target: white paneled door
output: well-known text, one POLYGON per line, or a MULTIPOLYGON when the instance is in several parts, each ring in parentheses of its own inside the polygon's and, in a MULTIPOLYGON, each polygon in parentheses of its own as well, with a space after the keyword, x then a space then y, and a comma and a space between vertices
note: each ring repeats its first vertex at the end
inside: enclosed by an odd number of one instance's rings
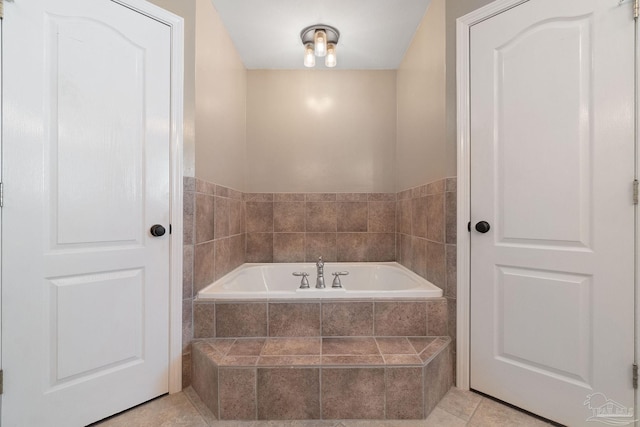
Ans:
POLYGON ((82 426, 168 392, 169 338, 169 196, 171 37, 170 27, 111 0, 22 0, 6 3, 3 25, 3 178, 5 191, 2 227, 2 363, 5 379, 2 400, 2 427, 82 426), (153 236, 150 230, 157 223, 167 230, 163 236, 153 236))
POLYGON ((634 209, 632 194, 634 175, 634 25, 631 3, 617 0, 531 0, 470 27, 471 258, 471 387, 557 422, 571 426, 594 425, 593 421, 613 421, 624 424, 634 419, 627 410, 633 408, 632 366, 634 359, 634 209))

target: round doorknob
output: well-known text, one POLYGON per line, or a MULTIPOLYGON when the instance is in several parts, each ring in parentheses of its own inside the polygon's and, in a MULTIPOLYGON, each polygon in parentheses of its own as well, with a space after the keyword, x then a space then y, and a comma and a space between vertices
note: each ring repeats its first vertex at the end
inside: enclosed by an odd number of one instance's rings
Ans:
POLYGON ((490 225, 488 222, 484 221, 479 221, 475 226, 476 231, 480 232, 481 233, 485 233, 489 231, 490 229, 490 225))
POLYGON ((166 230, 163 226, 159 224, 155 224, 150 228, 150 232, 152 236, 159 237, 164 235, 166 231, 166 230))

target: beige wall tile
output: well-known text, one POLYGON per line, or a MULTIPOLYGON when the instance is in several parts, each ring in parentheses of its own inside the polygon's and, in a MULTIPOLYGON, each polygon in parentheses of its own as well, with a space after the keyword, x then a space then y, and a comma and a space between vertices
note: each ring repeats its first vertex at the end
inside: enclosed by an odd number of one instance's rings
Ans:
POLYGON ((319 256, 323 257, 324 261, 329 262, 333 262, 337 261, 337 237, 336 233, 306 233, 305 261, 308 262, 316 262, 319 256))
POLYGON ((273 238, 273 262, 279 263, 286 262, 304 262, 305 256, 305 233, 274 233, 273 238))
POLYGON ((426 336, 426 304, 423 302, 375 302, 374 333, 377 336, 426 336))
POLYGON ((389 368, 385 369, 386 379, 386 395, 385 402, 387 419, 420 419, 424 417, 423 408, 423 400, 422 367, 416 367, 414 368, 389 368))
POLYGON ((446 260, 445 255, 445 244, 427 241, 427 279, 434 284, 442 289, 445 289, 446 272, 446 268, 445 264, 446 260))
POLYGON ((307 202, 305 210, 306 232, 337 232, 337 222, 336 203, 332 202, 307 202))
POLYGON ((396 214, 396 201, 373 201, 369 203, 368 212, 369 210, 368 219, 368 232, 390 233, 394 233, 396 230, 395 224, 396 222, 395 218, 396 214))
POLYGON ((439 242, 444 242, 445 227, 444 214, 445 216, 444 207, 444 193, 440 193, 438 194, 427 196, 427 238, 432 241, 439 242))
POLYGON ((214 279, 217 280, 227 274, 231 270, 230 257, 230 238, 225 238, 220 240, 216 240, 214 243, 215 258, 214 273, 214 279))
POLYGON ((255 420, 257 403, 256 392, 256 368, 220 368, 218 385, 219 391, 220 419, 225 420, 255 420))
MULTIPOLYGON (((268 335, 271 337, 301 337, 320 336, 320 303, 269 303, 269 328, 268 335)), ((293 287, 297 286, 298 282, 297 278, 293 278, 293 287)))
POLYGON ((272 202, 246 202, 245 208, 246 210, 246 227, 247 233, 262 232, 273 232, 273 212, 274 206, 272 202))
POLYGON ((214 270, 214 241, 195 245, 194 258, 194 292, 197 292, 212 283, 214 280, 215 275, 214 270))
POLYGON ((274 232, 305 232, 305 202, 275 202, 273 215, 274 221, 274 232))
POLYGON ((194 245, 183 246, 183 299, 193 298, 193 277, 194 273, 193 269, 194 259, 194 245))
POLYGON ((258 406, 258 420, 316 419, 320 419, 320 381, 318 368, 258 368, 257 388, 258 406))
POLYGON ((200 243, 212 240, 214 239, 214 227, 215 197, 200 193, 195 193, 195 242, 200 243))
POLYGON ((215 352, 209 345, 204 342, 197 342, 193 344, 191 355, 191 363, 192 367, 191 382, 193 388, 207 408, 216 416, 219 416, 218 405, 218 388, 210 385, 218 383, 218 368, 216 364, 212 362, 211 356, 215 352))
POLYGON ((367 261, 372 262, 387 262, 396 261, 395 233, 367 233, 367 261))
POLYGON ((194 338, 215 338, 215 303, 193 303, 194 338))
POLYGON ((367 245, 367 233, 337 233, 337 262, 362 262, 367 261, 368 246, 367 245))
POLYGON ((183 194, 183 244, 188 245, 193 245, 195 242, 195 238, 194 234, 195 230, 195 193, 190 191, 185 191, 183 194))
POLYGON ((368 336, 373 335, 373 302, 322 302, 322 336, 368 336))
POLYGON ((246 237, 246 262, 253 263, 268 263, 273 262, 273 233, 248 233, 246 237))
POLYGON ((322 368, 322 419, 384 419, 385 382, 384 368, 322 368))
POLYGON ((244 303, 240 304, 232 303, 218 303, 216 306, 216 337, 263 337, 267 336, 267 303, 244 303))
POLYGON ((368 203, 366 202, 337 202, 336 206, 337 220, 337 232, 366 232, 368 229, 368 203))

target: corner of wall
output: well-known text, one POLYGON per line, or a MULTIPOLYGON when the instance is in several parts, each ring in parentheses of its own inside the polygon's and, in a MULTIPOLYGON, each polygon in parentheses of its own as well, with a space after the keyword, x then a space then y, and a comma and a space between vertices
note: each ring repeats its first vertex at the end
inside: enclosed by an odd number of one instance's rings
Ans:
POLYGON ((445 22, 445 0, 432 0, 397 72, 397 130, 396 153, 396 190, 401 190, 446 177, 446 142, 445 87, 446 83, 445 60, 446 41, 445 22))
POLYGON ((210 0, 196 0, 195 49, 195 85, 197 89, 195 96, 195 176, 206 181, 219 183, 242 192, 245 188, 246 138, 246 69, 227 31, 221 18, 210 0), (218 153, 225 153, 224 158, 218 153))

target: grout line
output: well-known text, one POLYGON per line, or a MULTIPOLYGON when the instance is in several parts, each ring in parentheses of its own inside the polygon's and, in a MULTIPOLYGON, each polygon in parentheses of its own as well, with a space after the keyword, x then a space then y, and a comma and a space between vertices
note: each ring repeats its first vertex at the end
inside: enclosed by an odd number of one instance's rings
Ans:
POLYGON ((480 400, 469 417, 468 423, 470 423, 481 405, 482 405, 485 399, 483 396, 479 395, 478 395, 480 398, 480 400))
POLYGON ((319 407, 319 418, 320 420, 324 419, 323 415, 322 398, 322 373, 323 371, 322 362, 318 368, 318 376, 319 382, 318 384, 319 388, 318 393, 319 399, 318 397, 319 407))
POLYGON ((258 397, 258 370, 257 366, 253 369, 254 371, 254 393, 255 413, 255 419, 257 422, 258 418, 258 410, 259 406, 258 397))

